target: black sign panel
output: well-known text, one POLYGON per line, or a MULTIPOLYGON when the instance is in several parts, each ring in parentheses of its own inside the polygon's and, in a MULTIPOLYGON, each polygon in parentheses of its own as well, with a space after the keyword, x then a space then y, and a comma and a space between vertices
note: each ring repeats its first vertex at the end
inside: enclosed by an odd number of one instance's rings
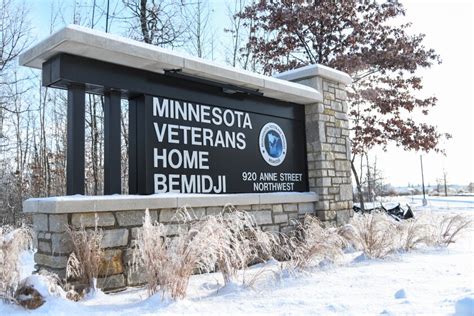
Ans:
POLYGON ((171 69, 162 74, 68 54, 57 54, 43 63, 43 86, 68 89, 68 155, 67 194, 84 194, 84 107, 85 93, 103 94, 105 101, 105 152, 104 161, 106 193, 120 193, 121 175, 120 164, 115 160, 120 158, 120 126, 116 121, 120 114, 120 98, 129 98, 129 128, 128 132, 129 164, 129 194, 148 194, 164 192, 199 193, 230 193, 308 191, 307 181, 304 116, 304 106, 268 98, 257 90, 209 80, 181 73, 179 69, 171 69))
POLYGON ((128 132, 129 162, 129 194, 149 194, 163 192, 202 193, 226 193, 308 191, 306 163, 304 112, 304 106, 266 97, 258 90, 208 80, 180 73, 179 69, 169 70, 162 74, 67 54, 57 54, 43 64, 43 85, 68 90, 68 142, 68 194, 83 194, 84 188, 83 173, 84 141, 83 137, 85 92, 105 95, 105 138, 107 154, 104 158, 106 187, 112 188, 105 193, 120 193, 121 170, 115 159, 120 159, 120 129, 116 123, 121 97, 129 99, 129 128, 128 132))
POLYGON ((184 193, 234 193, 259 192, 307 191, 307 184, 304 139, 304 121, 246 111, 235 107, 229 108, 225 104, 213 105, 161 97, 145 96, 143 101, 137 103, 144 107, 143 113, 138 109, 137 127, 137 157, 145 156, 144 160, 137 162, 137 177, 144 179, 147 193, 179 192, 184 193))

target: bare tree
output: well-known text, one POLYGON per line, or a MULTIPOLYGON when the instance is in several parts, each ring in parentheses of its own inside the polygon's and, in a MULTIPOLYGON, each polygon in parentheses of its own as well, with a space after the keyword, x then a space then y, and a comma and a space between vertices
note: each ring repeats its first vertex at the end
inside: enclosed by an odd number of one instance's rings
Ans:
POLYGON ((370 162, 369 156, 366 152, 365 156, 366 158, 366 177, 365 181, 367 196, 367 201, 371 202, 375 201, 376 197, 381 195, 383 191, 383 180, 384 180, 382 172, 377 167, 377 156, 374 157, 373 163, 370 162))
MULTIPOLYGON (((251 43, 257 35, 255 26, 256 22, 256 19, 249 17, 248 19, 244 19, 239 13, 243 11, 247 5, 255 5, 256 0, 236 0, 227 2, 227 13, 229 25, 223 30, 231 35, 231 45, 229 45, 226 54, 226 62, 235 67, 240 67, 244 69, 248 69, 253 71, 257 71, 257 63, 251 48, 251 43)), ((266 37, 265 34, 259 34, 263 37, 266 37)))
POLYGON ((28 78, 17 72, 15 61, 28 44, 29 35, 28 13, 25 5, 12 0, 0 0, 0 122, 1 176, 2 187, 0 191, 0 212, 3 216, 0 220, 12 223, 17 222, 21 215, 21 202, 26 193, 29 173, 27 168, 30 146, 31 116, 29 103, 23 99, 29 88, 25 83, 28 78))
POLYGON ((229 22, 229 26, 223 30, 231 35, 232 43, 231 49, 227 51, 227 63, 235 67, 241 59, 241 50, 244 46, 245 31, 244 22, 241 17, 236 15, 244 9, 247 4, 247 0, 236 0, 226 4, 227 14, 229 22))
POLYGON ((0 0, 0 136, 2 136, 4 116, 5 111, 8 111, 7 105, 8 101, 11 97, 8 93, 8 85, 13 84, 11 76, 12 69, 14 65, 14 61, 23 50, 24 50, 28 43, 28 38, 29 26, 26 19, 27 15, 27 11, 24 5, 18 4, 11 0, 0 0))
POLYGON ((371 202, 375 201, 376 197, 384 193, 385 189, 384 182, 383 184, 384 178, 382 171, 377 166, 377 157, 375 156, 372 161, 369 152, 364 152, 358 155, 353 155, 352 168, 354 169, 359 166, 358 170, 353 170, 353 174, 356 185, 357 194, 355 196, 357 202, 359 202, 361 207, 365 207, 365 202, 371 202))
POLYGON ((18 223, 22 215, 22 202, 25 197, 29 197, 28 189, 30 180, 29 164, 29 160, 31 148, 31 126, 33 118, 31 114, 31 104, 24 100, 28 90, 22 86, 22 82, 18 80, 15 73, 14 79, 14 83, 8 86, 9 94, 11 98, 8 105, 9 110, 9 114, 7 122, 12 131, 6 139, 5 138, 7 147, 6 154, 12 158, 4 157, 8 160, 5 164, 6 170, 10 172, 11 176, 7 178, 7 189, 4 193, 3 199, 5 208, 9 214, 6 222, 13 223, 18 223))
POLYGON ((128 109, 129 109, 127 100, 122 100, 121 121, 121 136, 122 142, 121 140, 122 145, 121 150, 122 161, 121 166, 122 178, 122 193, 127 195, 128 191, 128 185, 129 167, 128 163, 129 159, 129 144, 128 133, 129 129, 128 122, 129 122, 128 117, 128 109))
POLYGON ((29 26, 26 19, 27 13, 26 7, 23 5, 18 5, 11 0, 0 0, 0 80, 7 69, 23 50, 24 50, 28 43, 28 38, 29 26))
POLYGON ((444 188, 445 196, 449 195, 448 194, 447 183, 447 175, 448 175, 446 170, 443 170, 443 180, 444 188))
POLYGON ((207 58, 213 54, 214 39, 215 35, 211 28, 210 20, 212 11, 209 5, 209 1, 200 0, 196 0, 193 2, 189 3, 184 6, 186 15, 186 19, 188 22, 188 39, 186 47, 191 54, 202 58, 207 58))
POLYGON ((86 192, 90 194, 97 195, 102 192, 103 170, 102 166, 103 148, 103 122, 104 118, 103 113, 103 98, 88 93, 86 113, 86 132, 88 135, 87 140, 88 144, 86 151, 88 158, 86 162, 87 167, 86 174, 87 175, 86 180, 88 183, 86 186, 86 192))
POLYGON ((364 209, 365 207, 364 203, 363 188, 362 189, 363 183, 362 177, 363 175, 363 155, 361 152, 360 157, 360 169, 359 173, 356 169, 355 160, 357 156, 358 155, 353 155, 352 157, 351 164, 351 168, 353 172, 353 176, 356 184, 357 194, 357 198, 361 208, 364 209))
POLYGON ((186 39, 185 37, 188 25, 183 17, 183 1, 165 0, 160 1, 150 0, 123 0, 124 6, 128 9, 127 12, 131 16, 125 17, 125 21, 129 24, 129 36, 133 38, 144 42, 162 47, 175 47, 182 46, 186 39))

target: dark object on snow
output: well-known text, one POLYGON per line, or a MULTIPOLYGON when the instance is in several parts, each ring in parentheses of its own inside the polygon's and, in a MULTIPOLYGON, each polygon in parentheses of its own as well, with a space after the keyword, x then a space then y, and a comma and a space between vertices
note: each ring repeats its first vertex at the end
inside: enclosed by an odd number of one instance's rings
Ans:
POLYGON ((27 309, 36 309, 44 304, 44 300, 42 296, 36 289, 31 286, 23 286, 18 289, 15 294, 15 298, 17 303, 27 309))
POLYGON ((414 214, 409 205, 407 203, 407 208, 406 210, 401 207, 400 204, 390 209, 385 208, 382 203, 379 207, 377 207, 369 209, 363 209, 359 207, 354 205, 353 208, 354 212, 361 213, 361 214, 370 213, 374 211, 384 212, 398 221, 403 220, 409 219, 414 217, 414 214))

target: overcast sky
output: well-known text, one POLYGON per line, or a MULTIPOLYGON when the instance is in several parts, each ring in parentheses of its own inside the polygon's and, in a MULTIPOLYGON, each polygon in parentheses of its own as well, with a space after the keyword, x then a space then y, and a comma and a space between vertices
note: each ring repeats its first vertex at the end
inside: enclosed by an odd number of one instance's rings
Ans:
MULTIPOLYGON (((419 73, 423 76, 424 90, 425 95, 435 95, 438 99, 438 105, 432 109, 426 121, 439 127, 439 131, 450 133, 454 137, 444 144, 447 156, 433 153, 423 155, 425 178, 426 183, 435 184, 437 178, 442 178, 443 168, 448 173, 448 182, 466 185, 470 182, 474 182, 474 97, 474 63, 473 44, 474 34, 473 17, 473 1, 450 1, 412 0, 403 2, 407 10, 406 20, 413 22, 413 30, 426 34, 425 42, 426 46, 434 48, 444 61, 440 64, 419 73)), ((399 149, 391 148, 386 154, 379 150, 376 154, 378 163, 383 170, 388 182, 400 185, 421 183, 421 177, 419 165, 419 153, 405 152, 399 149)))
MULTIPOLYGON (((433 153, 423 155, 425 170, 425 183, 434 185, 437 179, 442 177, 443 169, 448 173, 448 182, 465 185, 474 181, 474 108, 473 48, 474 30, 473 24, 474 14, 473 0, 458 1, 408 0, 403 2, 407 10, 406 21, 413 22, 413 31, 426 34, 425 45, 435 49, 441 56, 443 63, 420 72, 424 80, 424 95, 429 96, 434 95, 440 100, 427 118, 419 118, 438 126, 440 132, 448 132, 454 137, 442 146, 446 149, 447 156, 433 153)), ((377 149, 372 152, 372 159, 377 156, 377 164, 383 171, 387 183, 398 185, 416 184, 421 183, 420 162, 420 153, 408 152, 390 146, 387 153, 377 149)), ((36 5, 30 10, 36 39, 41 39, 48 35, 51 6, 51 0, 29 0, 36 5)), ((216 32, 219 37, 227 22, 225 0, 220 1, 211 1, 216 32)), ((111 0, 112 5, 118 0, 111 0)), ((121 33, 119 29, 114 32, 121 33)))

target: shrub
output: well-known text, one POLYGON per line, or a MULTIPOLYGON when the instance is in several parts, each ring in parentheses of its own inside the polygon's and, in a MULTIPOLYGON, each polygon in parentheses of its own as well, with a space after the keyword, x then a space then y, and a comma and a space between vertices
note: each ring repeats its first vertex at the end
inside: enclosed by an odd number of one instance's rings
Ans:
POLYGON ((221 272, 226 284, 235 279, 238 270, 247 268, 248 264, 262 262, 271 257, 274 249, 278 244, 278 240, 275 235, 263 231, 256 225, 255 221, 251 215, 244 211, 238 211, 234 207, 227 205, 220 214, 212 216, 208 216, 196 226, 201 227, 206 227, 206 229, 198 228, 210 235, 206 237, 209 246, 202 250, 206 251, 210 257, 216 257, 217 270, 221 272))
POLYGON ((19 228, 14 229, 12 226, 4 226, 0 227, 0 298, 1 298, 7 301, 15 301, 14 296, 16 290, 17 290, 20 280, 21 265, 20 256, 23 251, 32 247, 32 231, 26 226, 24 225, 19 228))
POLYGON ((430 244, 437 246, 444 246, 446 247, 455 242, 457 238, 463 231, 467 229, 471 226, 472 220, 465 216, 460 214, 453 215, 435 216, 432 221, 431 228, 432 232, 430 238, 430 244))
POLYGON ((249 213, 237 210, 231 206, 226 206, 220 214, 202 217, 199 221, 190 209, 180 209, 174 219, 181 222, 177 231, 170 232, 169 227, 157 222, 152 223, 147 209, 142 230, 138 232, 136 248, 134 254, 134 266, 144 265, 148 280, 148 290, 150 295, 161 291, 163 297, 169 296, 173 299, 185 298, 190 276, 196 272, 218 271, 222 273, 225 285, 237 279, 238 271, 243 269, 243 282, 251 286, 264 271, 265 267, 246 280, 245 269, 251 264, 265 261, 274 257, 289 261, 284 265, 290 268, 289 272, 303 269, 326 260, 335 261, 342 253, 342 249, 350 246, 364 252, 368 258, 381 258, 398 249, 408 251, 422 244, 440 243, 449 244, 469 223, 465 218, 457 216, 442 219, 440 224, 432 225, 427 221, 428 217, 421 217, 399 222, 383 213, 377 212, 370 214, 356 214, 351 220, 349 224, 339 228, 325 227, 315 216, 306 216, 302 222, 297 222, 295 232, 290 235, 279 234, 261 231, 249 213))
POLYGON ((290 267, 297 270, 302 269, 325 260, 335 261, 338 257, 342 255, 342 249, 343 239, 332 229, 323 227, 323 226, 319 219, 313 216, 307 215, 301 223, 297 225, 296 234, 294 238, 291 238, 283 244, 290 248, 286 250, 290 255, 290 267))
POLYGON ((176 237, 172 238, 168 236, 168 228, 162 224, 158 223, 152 223, 148 210, 146 210, 144 220, 143 229, 137 233, 137 247, 134 255, 135 267, 143 264, 146 268, 148 293, 152 295, 159 291, 162 292, 163 297, 169 296, 173 299, 184 298, 186 294, 187 286, 191 275, 197 270, 204 272, 212 270, 215 265, 215 259, 203 250, 208 246, 208 241, 205 237, 209 236, 208 227, 202 227, 202 230, 198 230, 194 227, 186 228, 180 228, 176 237))
POLYGON ((397 233, 399 237, 399 249, 406 251, 411 250, 422 244, 429 246, 443 246, 445 247, 452 243, 454 243, 458 236, 466 229, 470 227, 471 220, 464 216, 459 214, 455 215, 439 215, 427 214, 419 216, 416 218, 403 221, 397 223, 397 233))
POLYGON ((181 220, 181 227, 175 237, 169 237, 168 229, 165 225, 158 223, 152 223, 148 211, 146 211, 143 228, 138 234, 137 241, 137 247, 134 254, 134 266, 144 265, 146 269, 148 290, 150 295, 160 291, 165 296, 170 296, 173 300, 185 297, 190 276, 195 272, 208 272, 216 270, 221 272, 226 284, 235 279, 238 271, 246 268, 248 264, 255 262, 261 262, 270 257, 275 248, 278 244, 276 236, 260 230, 253 219, 248 213, 235 210, 232 206, 226 206, 221 214, 207 216, 198 221, 195 221, 190 210, 181 209, 175 218, 181 220))
POLYGON ((97 289, 97 280, 104 252, 101 246, 103 235, 102 229, 98 229, 97 222, 93 230, 86 230, 83 225, 77 230, 71 227, 67 227, 66 231, 72 241, 73 251, 69 257, 67 262, 66 273, 67 278, 77 278, 89 285, 89 289, 95 292, 97 289))
POLYGON ((369 214, 355 214, 350 223, 338 229, 338 233, 352 246, 356 249, 363 251, 365 255, 371 258, 383 258, 391 252, 396 249, 396 225, 393 219, 382 213, 378 212, 374 212, 369 214))
POLYGON ((426 220, 426 217, 421 216, 419 217, 410 219, 398 222, 396 226, 396 234, 398 238, 398 244, 394 248, 400 249, 404 251, 409 251, 414 249, 418 246, 423 244, 426 245, 430 243, 431 237, 431 228, 432 228, 426 220))
POLYGON ((351 245, 355 248, 364 252, 368 257, 375 258, 383 258, 391 252, 400 249, 404 251, 409 251, 414 249, 420 245, 437 246, 447 246, 455 241, 462 231, 471 226, 471 220, 464 216, 459 214, 455 215, 423 215, 416 218, 396 222, 388 216, 382 213, 373 213, 371 214, 355 214, 350 223, 338 229, 338 233, 351 245))

